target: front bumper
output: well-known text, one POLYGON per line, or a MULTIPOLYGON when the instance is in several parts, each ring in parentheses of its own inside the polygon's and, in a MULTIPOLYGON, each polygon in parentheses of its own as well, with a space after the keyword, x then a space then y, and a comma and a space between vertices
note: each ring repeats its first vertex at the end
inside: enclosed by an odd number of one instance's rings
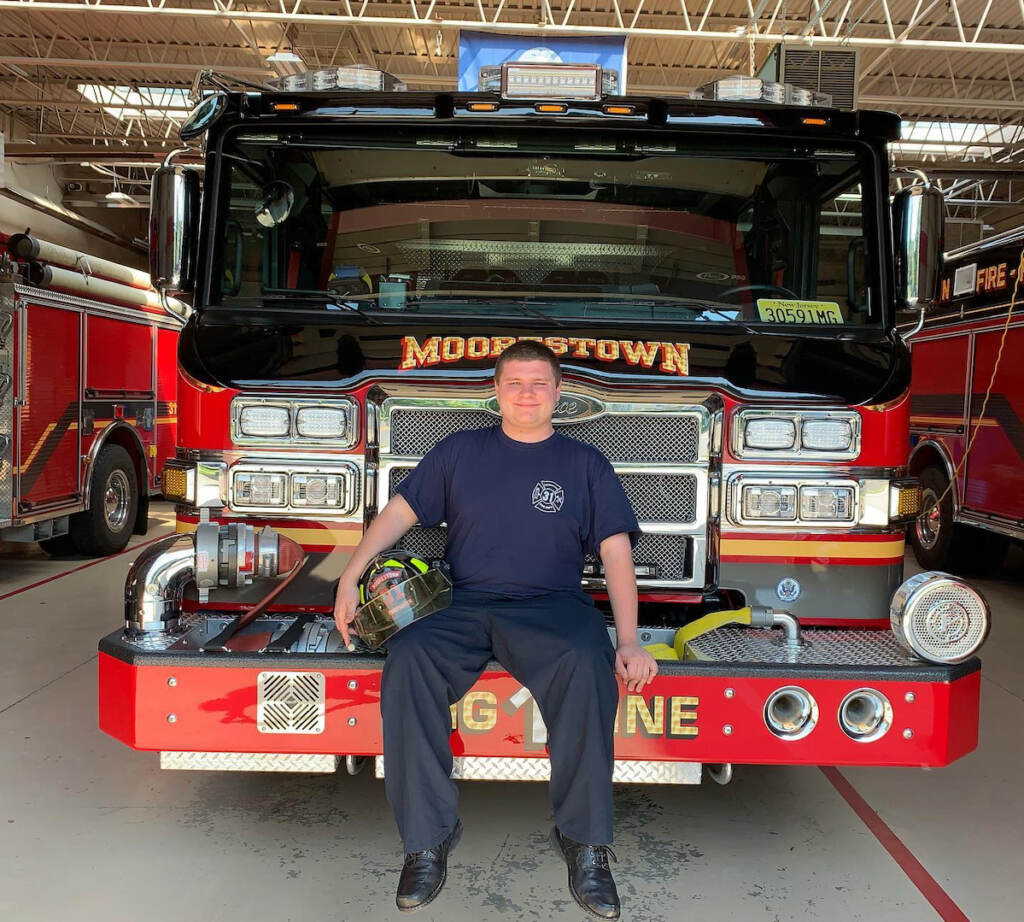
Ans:
MULTIPOLYGON (((981 663, 975 658, 951 667, 916 662, 893 647, 888 631, 826 632, 808 631, 809 651, 790 663, 751 648, 746 661, 661 661, 658 677, 639 694, 621 693, 615 729, 616 761, 838 765, 942 766, 962 757, 976 747, 981 663), (780 687, 796 685, 812 694, 821 715, 814 730, 799 740, 783 740, 769 732, 763 712, 768 697, 780 687), (845 695, 864 687, 882 693, 892 705, 893 718, 890 730, 873 742, 856 742, 842 731, 837 714, 845 695), (871 644, 879 655, 864 657, 871 644)), ((99 644, 99 722, 102 730, 135 749, 179 753, 264 753, 378 755, 383 751, 379 710, 382 657, 342 653, 305 654, 201 653, 195 650, 146 651, 115 632, 99 644)), ((531 695, 494 662, 467 695, 453 706, 452 750, 456 756, 509 759, 545 757, 546 730, 531 695)))

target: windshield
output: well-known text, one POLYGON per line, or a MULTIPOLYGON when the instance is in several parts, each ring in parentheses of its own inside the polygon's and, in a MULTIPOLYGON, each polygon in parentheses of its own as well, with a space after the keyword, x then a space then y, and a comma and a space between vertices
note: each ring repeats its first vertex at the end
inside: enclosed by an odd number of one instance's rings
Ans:
POLYGON ((559 323, 581 320, 790 324, 876 324, 880 322, 872 212, 868 158, 855 147, 819 150, 810 145, 712 144, 705 137, 653 142, 639 133, 595 134, 550 129, 464 128, 448 130, 396 126, 376 129, 238 135, 224 144, 227 161, 216 240, 211 303, 259 308, 268 305, 392 315, 497 317, 531 315, 559 323))

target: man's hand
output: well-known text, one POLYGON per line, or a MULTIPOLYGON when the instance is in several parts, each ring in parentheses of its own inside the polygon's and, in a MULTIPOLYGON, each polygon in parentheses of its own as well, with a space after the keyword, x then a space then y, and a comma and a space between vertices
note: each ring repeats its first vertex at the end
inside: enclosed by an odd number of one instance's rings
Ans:
POLYGON ((338 585, 334 607, 334 616, 336 627, 341 633, 346 646, 350 645, 350 623, 354 620, 359 603, 358 589, 356 585, 342 578, 338 585))
POLYGON ((658 672, 658 663, 651 654, 638 644, 622 644, 617 647, 615 661, 615 671, 625 682, 627 690, 631 692, 639 692, 658 672))

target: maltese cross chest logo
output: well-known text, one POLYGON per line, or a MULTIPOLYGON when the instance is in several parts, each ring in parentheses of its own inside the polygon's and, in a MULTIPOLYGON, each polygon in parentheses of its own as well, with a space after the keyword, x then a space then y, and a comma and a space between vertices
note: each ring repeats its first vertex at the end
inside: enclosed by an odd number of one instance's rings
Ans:
POLYGON ((532 502, 535 509, 547 513, 556 513, 562 508, 564 501, 564 490, 560 485, 552 481, 542 480, 535 485, 532 495, 532 502))

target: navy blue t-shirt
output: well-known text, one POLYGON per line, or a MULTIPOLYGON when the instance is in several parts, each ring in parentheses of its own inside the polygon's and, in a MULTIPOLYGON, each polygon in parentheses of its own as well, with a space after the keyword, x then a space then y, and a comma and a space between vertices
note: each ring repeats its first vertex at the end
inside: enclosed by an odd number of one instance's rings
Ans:
POLYGON ((595 448, 557 432, 542 442, 528 443, 510 439, 500 426, 457 432, 439 442, 397 488, 426 528, 447 523, 446 555, 456 587, 523 599, 557 590, 580 589, 585 553, 597 554, 600 543, 611 535, 629 532, 633 546, 640 534, 636 518, 621 483, 607 459, 595 448))

